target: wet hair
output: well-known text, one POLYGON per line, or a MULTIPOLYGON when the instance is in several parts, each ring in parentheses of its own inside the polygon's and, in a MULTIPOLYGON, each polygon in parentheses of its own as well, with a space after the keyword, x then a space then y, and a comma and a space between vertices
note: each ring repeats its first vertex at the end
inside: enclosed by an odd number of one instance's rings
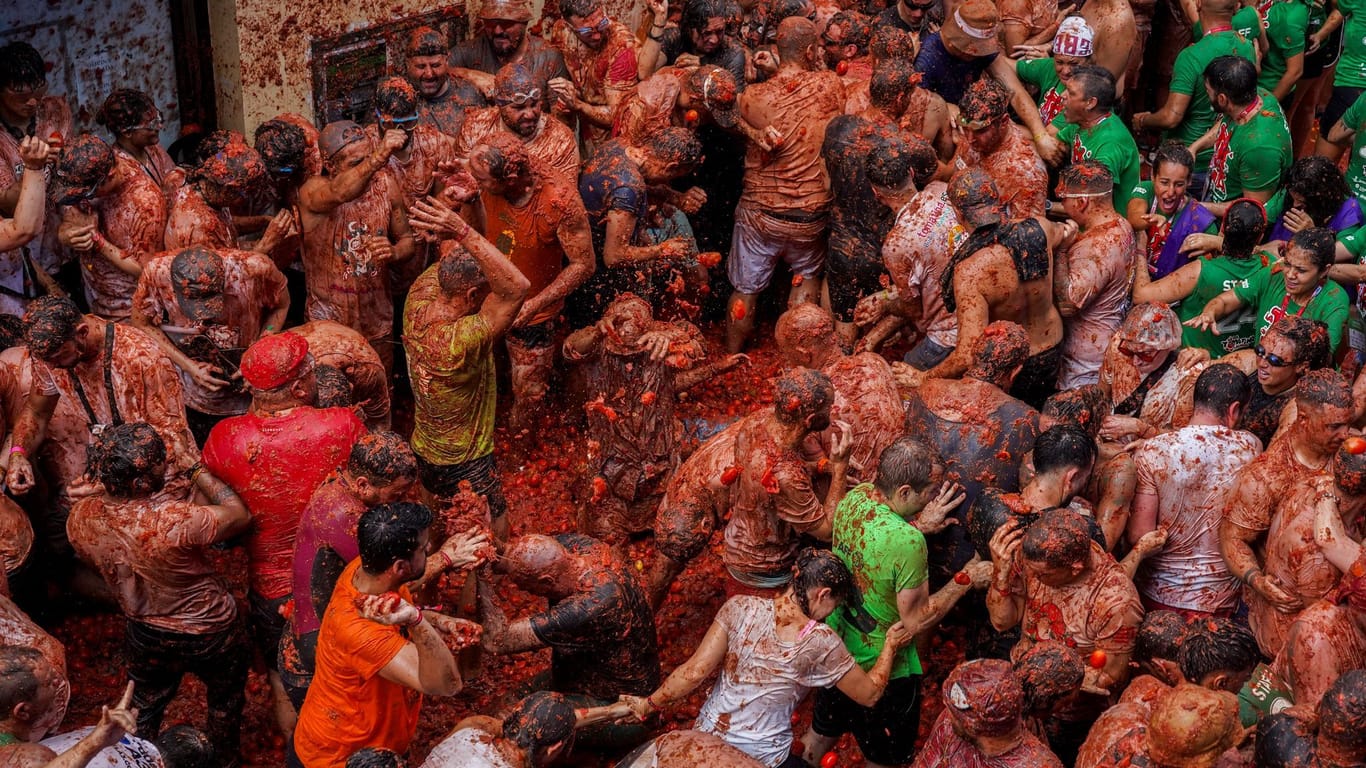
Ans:
POLYGON ((193 726, 186 724, 179 724, 163 731, 154 743, 164 762, 165 768, 198 768, 217 764, 218 760, 212 743, 204 732, 193 726))
POLYGON ((157 108, 151 97, 141 91, 133 89, 117 89, 109 95, 99 109, 95 117, 96 122, 117 137, 143 124, 147 116, 155 112, 157 108))
POLYGON ((366 747, 352 754, 345 763, 345 768, 407 768, 408 763, 400 754, 387 749, 372 747, 366 747))
POLYGON ((992 78, 982 78, 973 83, 959 100, 959 107, 963 118, 978 123, 999 121, 1006 118, 1009 112, 1011 96, 1009 90, 992 78))
POLYGON ((25 344, 25 326, 23 318, 16 315, 5 313, 0 313, 0 351, 13 347, 25 344))
POLYGON ((971 349, 972 359, 965 376, 989 382, 1001 386, 1007 384, 1006 378, 1029 358, 1029 338, 1022 326, 1008 321, 997 321, 988 325, 981 335, 973 341, 971 349))
POLYGON ((304 164, 307 144, 307 136, 303 128, 285 120, 273 119, 259 125, 254 134, 254 146, 271 171, 286 167, 299 168, 304 164))
POLYGON ((33 648, 17 646, 0 646, 0 710, 7 719, 17 705, 31 702, 36 698, 40 684, 34 669, 45 660, 39 651, 33 648))
POLYGON ((1204 410, 1217 414, 1225 414, 1234 403, 1246 406, 1251 396, 1251 384, 1247 376, 1237 368, 1227 363, 1217 363, 1205 369, 1196 379, 1194 387, 1194 407, 1199 410, 1204 410))
POLYGON ((601 0, 560 0, 559 7, 562 18, 567 19, 573 16, 585 18, 591 15, 602 5, 601 0))
POLYGON ((903 436, 884 449, 878 459, 877 475, 874 486, 888 496, 902 486, 910 486, 915 492, 921 492, 930 484, 936 464, 943 466, 940 458, 934 449, 918 438, 903 436))
POLYGON ((150 479, 163 471, 167 458, 167 450, 163 438, 151 425, 144 422, 130 422, 107 428, 94 438, 87 452, 88 473, 102 484, 109 493, 119 496, 142 495, 137 486, 138 482, 150 479))
POLYGON ((781 375, 775 384, 775 398, 774 411, 779 421, 785 424, 796 424, 815 414, 828 410, 833 402, 834 396, 833 386, 828 376, 820 371, 800 367, 788 370, 781 375))
POLYGON ((1090 64, 1074 67, 1068 87, 1076 87, 1084 99, 1096 99, 1095 111, 1106 112, 1113 110, 1116 99, 1116 83, 1114 75, 1099 65, 1090 64))
POLYGON ((1295 402, 1299 408, 1329 406, 1349 409, 1353 404, 1351 393, 1351 382, 1335 370, 1327 369, 1311 370, 1300 378, 1295 389, 1295 402))
POLYGON ((1257 723, 1253 764, 1258 768, 1316 768, 1318 764, 1315 759, 1313 735, 1307 732, 1300 720, 1286 711, 1264 715, 1257 723))
POLYGON ((866 54, 872 33, 872 25, 868 16, 857 11, 843 10, 834 14, 827 23, 827 30, 831 27, 837 27, 844 33, 840 45, 854 45, 861 56, 866 54))
POLYGON ((400 435, 388 430, 378 430, 364 436, 353 445, 348 459, 347 470, 353 475, 364 477, 376 486, 385 486, 401 479, 414 479, 418 474, 415 454, 400 435))
POLYGON ((915 41, 911 34, 893 26, 878 26, 872 34, 869 44, 869 51, 872 57, 879 62, 891 60, 903 60, 913 64, 916 53, 915 41))
POLYGON ((415 114, 418 108, 418 98, 415 89, 405 78, 395 76, 386 78, 377 84, 374 94, 374 107, 380 113, 392 116, 407 116, 415 114))
POLYGON ((1308 254, 1312 262, 1319 271, 1325 270, 1335 262, 1335 234, 1330 230, 1324 227, 1311 227, 1295 232, 1290 239, 1289 246, 1308 254))
POLYGON ((740 8, 734 0, 687 0, 683 6, 680 21, 680 27, 684 32, 691 31, 699 31, 705 29, 710 19, 715 18, 723 18, 727 20, 728 26, 734 20, 741 16, 740 8))
POLYGON ((1114 186, 1114 176, 1105 165, 1093 160, 1085 160, 1068 165, 1060 174, 1059 188, 1065 193, 1082 194, 1109 192, 1114 186))
POLYGON ((1045 400, 1041 414, 1049 416, 1060 422, 1078 426, 1094 439, 1098 435, 1105 418, 1109 413, 1109 398, 1098 384, 1088 384, 1055 393, 1045 400))
POLYGON ((1037 519, 1026 528, 1021 543, 1021 552, 1028 561, 1043 564, 1051 568, 1067 568, 1087 559, 1092 543, 1091 528, 1079 513, 1067 508, 1057 508, 1043 511, 1037 519))
POLYGON ((1079 689, 1085 676, 1085 668, 1079 655, 1061 641, 1050 640, 1034 643, 1013 665, 1024 694, 1026 712, 1041 712, 1049 710, 1064 697, 1079 689))
POLYGON ((503 737, 534 755, 538 751, 570 739, 574 733, 576 719, 573 705, 560 693, 545 691, 537 691, 519 701, 503 719, 503 737))
POLYGON ((890 59, 885 61, 880 61, 873 70, 869 83, 870 102, 874 106, 885 111, 899 103, 906 103, 911 95, 908 85, 917 73, 909 60, 899 59, 890 59))
POLYGON ((30 303, 25 314, 26 336, 27 345, 32 353, 40 359, 46 359, 55 353, 61 346, 75 337, 76 331, 83 321, 83 315, 75 303, 70 298, 57 296, 43 296, 30 303))
POLYGON ((1177 661, 1183 678, 1194 684, 1215 673, 1240 671, 1253 667, 1261 657, 1256 639, 1249 628, 1230 619, 1210 617, 1198 620, 1189 626, 1177 654, 1177 661))
POLYGON ((1133 656, 1134 661, 1148 661, 1159 660, 1176 661, 1181 644, 1188 630, 1188 625, 1184 617, 1178 612, 1167 610, 1154 610, 1146 612, 1136 634, 1133 656))
POLYGON ((479 153, 487 167, 492 178, 499 181, 507 181, 515 177, 522 180, 531 179, 534 175, 533 161, 524 143, 507 133, 499 132, 482 141, 479 153))
POLYGON ((929 142, 914 134, 899 135, 888 128, 887 135, 880 135, 866 162, 865 171, 870 184, 892 189, 901 188, 909 175, 918 190, 931 181, 938 167, 936 154, 929 142))
POLYGON ((357 535, 362 568, 371 575, 383 573, 397 562, 410 560, 417 551, 421 534, 431 526, 433 519, 433 512, 423 504, 408 502, 396 502, 377 506, 364 513, 359 521, 357 535))
POLYGON ((1223 254, 1234 260, 1243 260, 1251 258, 1257 245, 1261 243, 1267 228, 1267 220, 1265 209, 1255 201, 1247 199, 1239 199, 1231 203, 1227 209, 1223 220, 1222 231, 1224 239, 1223 254))
POLYGON ((1263 334, 1263 338, 1272 333, 1282 336, 1292 343, 1295 349, 1293 363, 1308 362, 1310 370, 1326 368, 1331 364, 1330 341, 1326 325, 1319 321, 1296 315, 1286 315, 1275 322, 1263 334))
POLYGON ((1344 673, 1332 684, 1322 697, 1318 708, 1320 741, 1330 740, 1336 747, 1349 749, 1359 760, 1366 751, 1366 671, 1355 669, 1344 673))
POLYGON ((776 30, 775 41, 778 54, 782 61, 796 61, 801 60, 806 50, 819 42, 818 30, 813 22, 799 15, 803 6, 799 6, 797 12, 789 15, 778 21, 770 19, 770 23, 776 30))
POLYGON ((14 41, 0 47, 0 88, 25 87, 39 87, 47 82, 46 65, 38 51, 26 42, 14 41))
POLYGON ((680 127, 670 127, 662 130, 653 132, 643 140, 642 147, 660 162, 682 168, 693 166, 701 162, 703 153, 703 145, 692 130, 680 127))
POLYGON ((1034 443, 1033 456, 1036 473, 1041 475, 1057 470, 1063 470, 1071 468, 1084 469, 1092 466, 1096 458, 1097 452, 1095 443, 1091 436, 1080 426, 1065 423, 1053 426, 1039 435, 1034 443))
POLYGON ((354 405, 354 393, 353 386, 342 370, 338 367, 326 364, 316 364, 314 368, 314 374, 317 392, 314 405, 318 408, 342 407, 348 408, 354 405))
POLYGON ((1258 73, 1254 64, 1241 56, 1231 55, 1225 55, 1214 58, 1204 69, 1204 80, 1215 96, 1224 95, 1232 104, 1243 105, 1253 102, 1256 98, 1258 73))
POLYGON ((196 166, 207 160, 224 151, 231 143, 245 143, 245 138, 236 131, 221 129, 210 132, 203 138, 197 148, 196 166))
POLYGON ((806 592, 812 589, 829 588, 833 599, 841 605, 854 608, 862 607, 862 598, 852 573, 840 558, 828 550, 807 547, 798 552, 793 568, 792 585, 795 600, 806 615, 810 617, 811 613, 806 592))
POLYGON ((477 261, 470 255, 462 250, 457 250, 442 258, 438 266, 438 282, 441 290, 446 296, 463 295, 468 289, 486 284, 487 279, 477 261))
POLYGON ((1343 174, 1334 162, 1323 156, 1312 155, 1300 158, 1293 163, 1286 176, 1285 185, 1287 191, 1295 194, 1302 200, 1305 212, 1317 226, 1326 226, 1338 212, 1350 193, 1343 174))
POLYGON ((1185 144, 1176 140, 1163 141, 1156 151, 1152 166, 1154 170, 1159 169, 1164 164, 1177 165, 1186 169, 1188 175, 1193 172, 1195 159, 1185 144))

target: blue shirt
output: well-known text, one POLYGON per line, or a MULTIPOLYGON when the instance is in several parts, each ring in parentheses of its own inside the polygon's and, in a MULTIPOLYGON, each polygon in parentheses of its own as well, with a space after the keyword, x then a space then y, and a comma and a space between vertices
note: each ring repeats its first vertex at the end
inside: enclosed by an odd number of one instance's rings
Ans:
POLYGON ((925 38, 915 62, 915 69, 922 74, 921 86, 936 93, 949 103, 955 104, 959 102, 968 88, 991 64, 998 54, 964 60, 953 55, 944 46, 939 32, 925 38))

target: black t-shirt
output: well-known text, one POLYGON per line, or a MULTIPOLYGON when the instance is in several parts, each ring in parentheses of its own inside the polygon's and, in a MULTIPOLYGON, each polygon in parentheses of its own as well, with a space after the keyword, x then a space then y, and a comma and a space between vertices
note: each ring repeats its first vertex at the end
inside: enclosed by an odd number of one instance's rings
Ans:
POLYGON ((661 677, 654 618, 640 584, 602 543, 577 534, 561 534, 555 537, 570 552, 602 558, 602 565, 591 569, 582 576, 579 593, 551 604, 547 611, 530 617, 531 627, 537 638, 552 648, 552 686, 558 692, 584 695, 613 702, 621 694, 647 696, 658 687, 661 677))
MULTIPOLYGON (((451 52, 448 65, 495 74, 503 64, 497 57, 487 36, 479 35, 459 43, 451 52)), ((561 53, 541 38, 527 33, 527 46, 522 59, 536 74, 548 81, 557 77, 570 78, 561 53)))
MULTIPOLYGON (((716 66, 730 71, 736 77, 737 89, 742 90, 746 84, 745 70, 746 60, 744 49, 739 43, 728 37, 710 54, 699 54, 699 62, 704 65, 716 66)), ((673 65, 681 54, 696 53, 690 49, 689 41, 679 27, 668 27, 661 36, 660 46, 668 64, 673 65)))
POLYGON ((1237 428, 1251 432, 1259 438, 1264 446, 1269 445, 1278 427, 1283 410, 1294 396, 1295 386, 1277 395, 1270 395, 1264 391, 1254 373, 1245 374, 1251 386, 1251 397, 1238 422, 1237 428))
POLYGON ((892 211, 877 200, 867 177, 867 160, 879 140, 895 138, 898 132, 890 126, 879 125, 865 118, 851 115, 840 115, 832 119, 827 126, 821 152, 829 176, 833 202, 831 226, 831 248, 853 248, 878 254, 893 222, 892 211))

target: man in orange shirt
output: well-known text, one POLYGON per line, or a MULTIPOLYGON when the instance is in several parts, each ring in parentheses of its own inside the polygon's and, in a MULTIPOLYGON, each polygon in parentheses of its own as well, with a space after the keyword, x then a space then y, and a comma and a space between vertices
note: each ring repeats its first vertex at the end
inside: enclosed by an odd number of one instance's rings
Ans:
MULTIPOLYGON (((348 565, 339 578, 319 631, 315 676, 297 721, 292 752, 285 757, 288 768, 344 768, 348 756, 366 746, 406 753, 416 732, 422 695, 453 696, 463 688, 460 673, 448 643, 458 648, 478 643, 481 629, 474 623, 418 610, 406 585, 424 574, 433 512, 425 506, 405 501, 377 506, 360 517, 357 533, 360 557, 348 565)), ((459 549, 453 557, 443 554, 455 571, 471 568, 481 563, 472 546, 459 549)))

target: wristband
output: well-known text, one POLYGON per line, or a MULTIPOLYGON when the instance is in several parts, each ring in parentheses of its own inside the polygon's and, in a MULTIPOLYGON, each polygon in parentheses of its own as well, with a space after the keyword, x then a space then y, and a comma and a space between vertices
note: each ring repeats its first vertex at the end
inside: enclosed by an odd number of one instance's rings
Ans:
POLYGON ((1044 137, 1047 135, 1046 131, 1041 131, 1034 134, 1033 139, 1036 142, 1040 141, 1044 137))
POLYGON ((453 568, 453 560, 448 553, 441 549, 437 554, 443 558, 445 564, 441 570, 449 570, 453 568))
POLYGON ((1261 572, 1260 568, 1256 566, 1250 568, 1243 574, 1242 581, 1251 587, 1252 581, 1256 574, 1261 572))
POLYGON ((656 712, 661 710, 661 706, 655 703, 653 699, 654 693, 653 693, 646 697, 646 702, 652 710, 656 712))
POLYGON ((21 445, 16 444, 11 446, 10 453, 12 455, 16 453, 27 455, 26 449, 21 445))
POLYGON ((410 628, 414 627, 422 622, 424 617, 421 608, 416 608, 417 613, 416 618, 412 621, 404 625, 405 628, 410 628))

